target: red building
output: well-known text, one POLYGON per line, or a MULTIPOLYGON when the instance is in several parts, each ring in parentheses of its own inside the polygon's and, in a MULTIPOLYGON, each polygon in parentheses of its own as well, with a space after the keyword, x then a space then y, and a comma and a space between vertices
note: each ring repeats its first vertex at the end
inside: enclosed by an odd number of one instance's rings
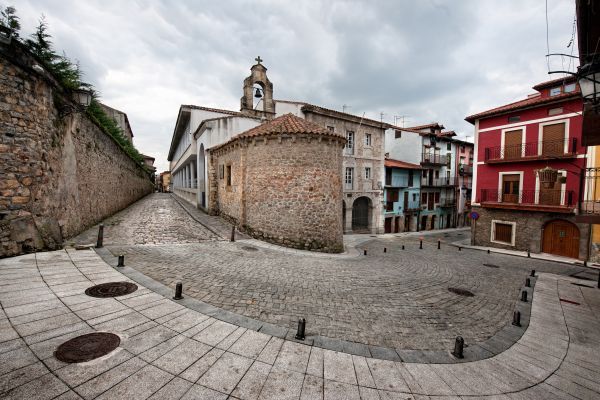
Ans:
POLYGON ((589 237, 589 226, 574 221, 578 211, 586 160, 586 149, 582 144, 582 102, 579 87, 572 77, 540 83, 532 88, 537 91, 525 99, 467 117, 466 120, 475 126, 475 168, 472 201, 472 209, 480 215, 473 227, 472 242, 476 245, 546 253, 587 260, 589 237), (540 184, 539 170, 546 167, 558 170, 558 180, 548 185, 540 184))

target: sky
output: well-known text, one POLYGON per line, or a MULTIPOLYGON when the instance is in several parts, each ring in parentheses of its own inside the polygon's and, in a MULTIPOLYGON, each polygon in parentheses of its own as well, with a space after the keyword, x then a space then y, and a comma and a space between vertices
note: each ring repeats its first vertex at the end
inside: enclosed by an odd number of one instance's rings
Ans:
MULTIPOLYGON (((14 5, 21 20, 21 36, 26 37, 33 32, 42 13, 46 18, 55 48, 81 64, 85 81, 94 85, 104 103, 127 113, 134 135, 134 144, 142 153, 155 157, 158 171, 168 170, 167 156, 179 107, 184 103, 239 111, 243 79, 248 76, 255 57, 260 55, 274 86, 274 99, 303 101, 329 108, 352 113, 383 121, 401 126, 414 126, 436 121, 468 140, 473 140, 473 126, 463 120, 468 115, 524 98, 535 84, 563 75, 548 75, 547 52, 577 54, 576 39, 570 48, 575 12, 575 0, 370 0, 361 1, 247 0, 204 1, 86 0, 0 0, 2 6, 14 5)), ((575 69, 576 65, 567 58, 551 58, 550 69, 575 69)))

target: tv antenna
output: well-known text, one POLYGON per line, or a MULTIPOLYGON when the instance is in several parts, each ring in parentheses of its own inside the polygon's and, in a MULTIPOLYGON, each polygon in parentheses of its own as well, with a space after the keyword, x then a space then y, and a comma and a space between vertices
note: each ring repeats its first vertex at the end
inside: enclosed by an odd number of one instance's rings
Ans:
POLYGON ((398 120, 401 120, 401 127, 405 127, 405 119, 408 119, 409 116, 407 115, 394 115, 394 125, 398 126, 398 120))
POLYGON ((351 106, 344 104, 342 105, 344 114, 346 111, 346 109, 350 109, 351 107, 351 106))

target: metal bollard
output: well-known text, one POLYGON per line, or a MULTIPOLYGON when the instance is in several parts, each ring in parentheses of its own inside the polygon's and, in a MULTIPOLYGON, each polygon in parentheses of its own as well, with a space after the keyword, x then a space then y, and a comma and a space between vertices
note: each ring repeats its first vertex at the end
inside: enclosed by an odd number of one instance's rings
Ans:
POLYGON ((182 283, 180 282, 176 284, 175 295, 173 298, 173 299, 178 300, 183 299, 182 292, 182 283))
POLYGON ((463 352, 464 346, 464 340, 461 336, 457 336, 455 342, 454 350, 452 353, 453 356, 460 359, 464 358, 463 352))
POLYGON ((490 254, 490 250, 488 248, 487 250, 487 254, 490 254))
POLYGON ((525 286, 527 287, 531 287, 531 285, 530 278, 526 278, 525 286))
POLYGON ((462 247, 460 245, 458 248, 458 251, 462 251, 462 247))
POLYGON ((521 301, 524 302, 528 302, 527 297, 528 297, 526 289, 525 291, 524 289, 521 293, 521 301))
POLYGON ((387 248, 384 247, 383 252, 386 253, 387 252, 387 248))
POLYGON ((438 250, 441 249, 441 242, 438 238, 437 248, 438 250))
POLYGON ((534 268, 532 271, 531 269, 531 274, 530 275, 531 277, 535 277, 536 270, 534 268))
POLYGON ((587 260, 584 260, 583 265, 585 267, 587 267, 587 260))
POLYGON ((235 242, 235 226, 232 226, 231 236, 230 240, 231 242, 235 242))
POLYGON ((521 325, 520 321, 521 315, 519 311, 514 311, 513 316, 512 326, 513 325, 519 327, 521 327, 521 325))
POLYGON ((98 234, 96 248, 102 248, 103 246, 103 237, 104 225, 102 224, 99 225, 98 234))
POLYGON ((304 340, 305 338, 305 330, 306 322, 304 318, 300 318, 298 322, 298 328, 295 337, 298 340, 304 340))
MULTIPOLYGON (((405 246, 403 244, 401 249, 404 250, 405 250, 405 246)), ((599 277, 599 281, 600 283, 600 279, 599 277)))
POLYGON ((367 251, 365 248, 363 251, 363 255, 366 256, 367 255, 367 251))
POLYGON ((419 249, 423 249, 423 241, 421 238, 420 241, 419 249))
POLYGON ((531 254, 529 248, 527 251, 527 258, 531 258, 531 254))
POLYGON ((124 267, 124 255, 119 255, 118 258, 118 262, 117 267, 124 267))

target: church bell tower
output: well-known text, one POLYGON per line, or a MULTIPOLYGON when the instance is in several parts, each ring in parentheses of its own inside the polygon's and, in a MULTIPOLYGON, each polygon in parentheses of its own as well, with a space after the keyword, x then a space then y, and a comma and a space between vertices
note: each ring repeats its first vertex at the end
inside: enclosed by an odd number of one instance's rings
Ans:
POLYGON ((275 115, 275 104, 273 100, 273 86, 266 74, 267 68, 261 64, 262 60, 260 56, 255 59, 257 63, 251 67, 251 74, 244 80, 243 91, 243 96, 241 99, 241 106, 240 111, 247 115, 268 119, 272 119, 275 115))

